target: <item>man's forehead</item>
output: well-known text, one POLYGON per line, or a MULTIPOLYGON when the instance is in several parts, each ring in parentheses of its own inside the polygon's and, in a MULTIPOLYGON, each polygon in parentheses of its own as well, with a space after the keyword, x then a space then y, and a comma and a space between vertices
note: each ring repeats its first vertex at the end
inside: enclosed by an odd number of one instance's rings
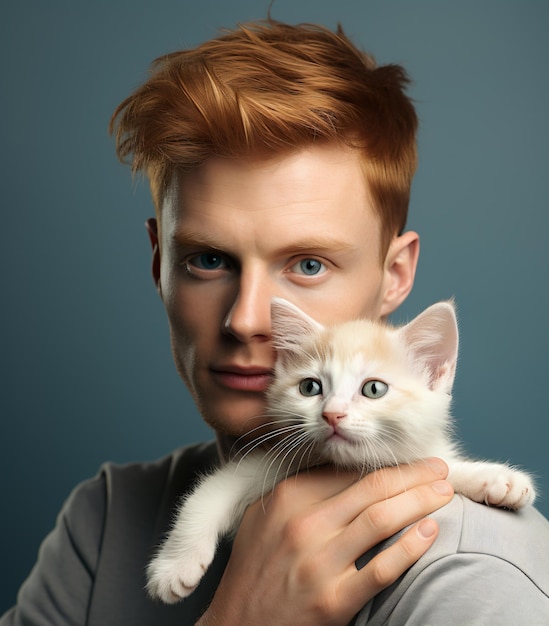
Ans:
POLYGON ((377 237, 379 233, 379 217, 373 209, 356 154, 344 149, 321 147, 315 150, 303 151, 283 158, 257 161, 246 159, 213 159, 197 169, 174 177, 164 196, 162 212, 163 232, 174 244, 201 243, 211 248, 228 249, 227 244, 247 237, 249 242, 271 236, 275 240, 270 247, 290 250, 346 252, 357 248, 357 236, 377 237))
POLYGON ((164 197, 204 188, 219 186, 231 187, 236 178, 243 176, 256 177, 279 184, 291 179, 291 189, 299 192, 300 180, 319 178, 323 180, 327 172, 345 173, 349 178, 354 179, 357 186, 366 188, 364 173, 362 167, 362 154, 359 150, 337 143, 323 143, 318 145, 313 144, 271 155, 260 154, 234 157, 211 157, 203 163, 190 170, 182 171, 175 171, 164 197))

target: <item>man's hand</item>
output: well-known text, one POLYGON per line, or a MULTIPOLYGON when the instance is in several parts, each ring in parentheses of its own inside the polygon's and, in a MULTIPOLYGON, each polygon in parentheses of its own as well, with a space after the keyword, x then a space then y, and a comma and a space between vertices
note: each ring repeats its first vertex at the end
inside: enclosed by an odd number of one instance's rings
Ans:
POLYGON ((438 527, 434 521, 422 518, 447 503, 453 494, 452 487, 444 480, 448 471, 446 465, 437 458, 413 465, 382 469, 357 480, 357 473, 336 471, 332 468, 319 468, 282 481, 264 500, 249 507, 243 519, 234 543, 231 557, 211 605, 198 624, 205 626, 211 624, 249 626, 260 624, 301 626, 310 624, 345 625, 375 595, 393 582, 425 553, 437 537, 438 527), (384 550, 358 571, 355 564, 358 558, 374 546, 418 520, 423 520, 410 528, 391 546, 384 550))

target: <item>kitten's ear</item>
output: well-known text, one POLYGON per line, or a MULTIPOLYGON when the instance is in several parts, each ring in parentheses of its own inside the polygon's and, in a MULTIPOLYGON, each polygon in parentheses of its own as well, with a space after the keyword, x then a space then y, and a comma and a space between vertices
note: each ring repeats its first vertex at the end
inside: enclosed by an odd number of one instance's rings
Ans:
POLYGON ((401 328, 400 331, 409 349, 414 363, 429 375, 431 389, 450 393, 454 381, 458 351, 458 329, 455 308, 453 301, 437 303, 431 306, 409 323, 401 328))
POLYGON ((304 337, 312 335, 322 329, 321 325, 307 315, 297 307, 284 299, 278 298, 273 298, 271 302, 272 339, 274 348, 280 352, 295 352, 300 349, 304 337))

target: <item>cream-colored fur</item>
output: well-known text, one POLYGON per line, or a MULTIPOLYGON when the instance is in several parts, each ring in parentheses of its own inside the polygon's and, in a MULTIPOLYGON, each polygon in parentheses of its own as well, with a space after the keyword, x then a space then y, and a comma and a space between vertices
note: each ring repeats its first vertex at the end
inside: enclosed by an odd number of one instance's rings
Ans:
POLYGON ((273 340, 278 354, 274 380, 268 392, 267 424, 260 428, 255 442, 236 459, 202 480, 180 507, 174 526, 148 568, 148 592, 166 602, 174 602, 188 595, 195 589, 212 560, 220 537, 235 532, 247 506, 260 498, 282 479, 306 467, 327 463, 368 473, 381 467, 416 462, 431 455, 443 458, 451 468, 449 478, 456 491, 478 502, 516 509, 533 502, 535 495, 532 479, 524 472, 502 464, 468 460, 462 457, 452 439, 450 413, 451 393, 458 354, 458 328, 452 302, 441 302, 430 307, 407 325, 397 328, 363 319, 323 328, 291 304, 277 299, 272 306, 273 340))

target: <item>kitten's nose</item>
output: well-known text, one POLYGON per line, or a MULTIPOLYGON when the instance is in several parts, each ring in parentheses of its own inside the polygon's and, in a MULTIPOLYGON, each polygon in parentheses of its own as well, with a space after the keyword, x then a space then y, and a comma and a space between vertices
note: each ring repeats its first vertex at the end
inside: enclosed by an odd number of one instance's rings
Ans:
POLYGON ((346 417, 346 413, 342 411, 324 411, 322 414, 323 419, 331 426, 337 426, 338 421, 346 417))

